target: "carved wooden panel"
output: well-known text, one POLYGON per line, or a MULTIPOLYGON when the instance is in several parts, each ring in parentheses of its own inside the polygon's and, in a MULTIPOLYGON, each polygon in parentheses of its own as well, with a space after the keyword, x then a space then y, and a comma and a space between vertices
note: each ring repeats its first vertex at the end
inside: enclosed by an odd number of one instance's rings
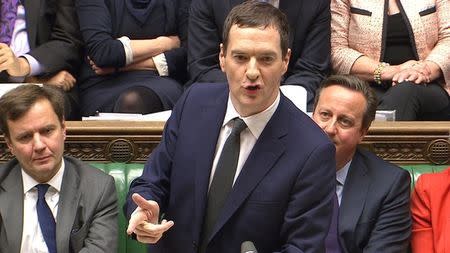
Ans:
MULTIPOLYGON (((144 163, 150 154, 160 141, 165 122, 67 122, 67 133, 65 154, 90 162, 121 162, 144 163)), ((450 122, 374 122, 361 144, 385 160, 398 164, 450 164, 450 122)), ((0 138, 0 163, 6 162, 13 157, 9 152, 3 138, 0 138)))

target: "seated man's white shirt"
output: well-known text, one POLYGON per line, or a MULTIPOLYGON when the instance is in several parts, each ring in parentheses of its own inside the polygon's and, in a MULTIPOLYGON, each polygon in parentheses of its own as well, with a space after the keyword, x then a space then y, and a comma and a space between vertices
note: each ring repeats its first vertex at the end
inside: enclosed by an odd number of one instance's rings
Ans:
MULTIPOLYGON (((48 253, 48 249, 41 231, 38 219, 37 211, 36 207, 38 196, 37 188, 35 186, 39 183, 30 176, 22 169, 22 174, 24 197, 23 227, 22 234, 21 253, 48 253)), ((47 182, 50 186, 45 196, 46 201, 56 221, 56 217, 57 213, 61 187, 64 173, 64 160, 63 160, 60 168, 56 175, 52 179, 47 182)))
POLYGON ((240 148, 239 157, 233 184, 235 182, 241 171, 243 166, 260 135, 278 107, 280 100, 280 94, 279 92, 274 102, 264 111, 248 117, 241 117, 232 104, 229 94, 226 112, 222 126, 216 146, 216 150, 211 171, 209 185, 210 186, 224 145, 233 128, 233 119, 237 117, 242 119, 246 124, 248 128, 241 132, 240 139, 240 148))
POLYGON ((294 103, 294 105, 302 111, 306 113, 307 111, 307 92, 305 88, 301 86, 297 85, 282 85, 281 87, 280 85, 281 92, 290 100, 294 103))
MULTIPOLYGON (((20 4, 17 9, 17 17, 15 23, 10 46, 12 50, 17 57, 22 56, 26 58, 30 66, 30 76, 38 75, 44 73, 44 67, 32 56, 27 54, 30 50, 28 35, 26 29, 26 22, 25 15, 26 15, 24 6, 20 4)), ((14 81, 23 81, 23 80, 13 77, 10 78, 14 81)))

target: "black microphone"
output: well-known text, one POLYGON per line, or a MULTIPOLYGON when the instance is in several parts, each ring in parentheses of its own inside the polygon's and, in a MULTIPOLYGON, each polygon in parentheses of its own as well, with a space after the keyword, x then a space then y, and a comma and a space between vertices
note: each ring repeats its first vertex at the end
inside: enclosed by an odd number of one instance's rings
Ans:
POLYGON ((255 246, 253 242, 249 241, 246 241, 241 244, 241 253, 257 253, 256 247, 255 246))

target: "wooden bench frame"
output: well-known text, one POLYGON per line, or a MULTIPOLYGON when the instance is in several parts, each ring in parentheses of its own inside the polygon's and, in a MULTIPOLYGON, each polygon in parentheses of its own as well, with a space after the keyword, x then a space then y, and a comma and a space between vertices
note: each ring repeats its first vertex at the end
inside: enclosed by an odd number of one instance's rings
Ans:
MULTIPOLYGON (((90 162, 117 162, 144 163, 152 151, 159 144, 164 126, 164 122, 134 122, 112 121, 67 121, 66 154, 90 162)), ((398 164, 450 164, 450 122, 374 122, 361 145, 386 160, 398 164)), ((0 163, 4 163, 12 158, 3 138, 0 138, 0 163)))

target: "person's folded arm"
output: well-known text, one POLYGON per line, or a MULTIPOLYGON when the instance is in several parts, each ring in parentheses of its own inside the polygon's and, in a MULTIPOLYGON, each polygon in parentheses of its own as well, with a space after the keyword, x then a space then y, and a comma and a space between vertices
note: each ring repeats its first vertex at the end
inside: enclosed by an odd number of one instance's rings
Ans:
MULTIPOLYGON (((80 21, 80 29, 86 46, 87 54, 92 61, 100 68, 107 67, 123 67, 127 65, 125 48, 123 42, 113 36, 111 15, 107 6, 102 0, 79 0, 77 3, 77 9, 80 21)), ((164 52, 173 48, 179 47, 179 40, 177 36, 162 36, 152 39, 140 39, 138 40, 130 39, 129 42, 132 52, 131 60, 129 64, 147 59, 164 52)))
POLYGON ((211 0, 193 0, 192 3, 189 15, 188 38, 188 70, 190 78, 190 83, 197 82, 219 82, 226 81, 225 75, 221 70, 219 66, 219 45, 222 40, 220 30, 214 21, 212 5, 211 0))
POLYGON ((294 64, 283 84, 290 85, 299 85, 305 88, 309 94, 308 98, 311 100, 313 99, 321 81, 329 74, 330 68, 330 23, 331 17, 330 13, 329 0, 317 0, 315 6, 317 9, 317 15, 311 24, 304 40, 300 55, 294 64))

